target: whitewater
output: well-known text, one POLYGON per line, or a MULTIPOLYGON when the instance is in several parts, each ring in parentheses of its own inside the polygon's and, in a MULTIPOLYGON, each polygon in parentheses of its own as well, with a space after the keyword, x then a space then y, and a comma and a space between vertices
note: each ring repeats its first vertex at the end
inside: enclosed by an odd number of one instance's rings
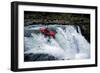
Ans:
MULTIPOLYGON (((60 60, 64 60, 79 59, 86 59, 90 58, 90 44, 85 38, 82 34, 79 26, 77 25, 78 26, 70 25, 48 25, 48 27, 54 29, 56 31, 55 38, 51 37, 45 37, 42 33, 38 33, 38 34, 33 32, 31 33, 31 37, 28 37, 24 36, 24 45, 25 49, 24 53, 27 54, 31 53, 36 54, 47 54, 55 57, 59 59, 60 60)), ((27 31, 36 31, 42 26, 35 26, 29 25, 31 26, 25 26, 24 30, 27 31)))

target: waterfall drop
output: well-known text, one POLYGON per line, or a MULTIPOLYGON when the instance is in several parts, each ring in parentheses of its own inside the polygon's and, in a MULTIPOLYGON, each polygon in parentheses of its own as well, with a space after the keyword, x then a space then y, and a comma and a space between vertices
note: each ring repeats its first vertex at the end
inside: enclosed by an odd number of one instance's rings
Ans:
MULTIPOLYGON (((24 31, 27 31, 31 33, 30 35, 32 36, 28 37, 24 37, 25 55, 26 54, 32 53, 35 54, 47 54, 55 57, 60 60, 63 59, 63 60, 78 59, 85 59, 90 58, 90 43, 87 42, 87 41, 82 34, 81 30, 79 26, 78 25, 76 29, 74 25, 66 25, 56 26, 50 25, 50 29, 51 28, 56 31, 55 38, 47 36, 46 36, 43 34, 42 34, 38 31, 40 27, 37 28, 36 25, 34 28, 33 26, 29 28, 26 25, 25 29, 27 29, 24 31), (65 28, 64 30, 61 26, 65 27, 65 28), (37 32, 38 32, 40 33, 37 34, 37 32), (35 32, 36 31, 36 34, 35 32)), ((49 28, 49 25, 48 26, 49 28)))

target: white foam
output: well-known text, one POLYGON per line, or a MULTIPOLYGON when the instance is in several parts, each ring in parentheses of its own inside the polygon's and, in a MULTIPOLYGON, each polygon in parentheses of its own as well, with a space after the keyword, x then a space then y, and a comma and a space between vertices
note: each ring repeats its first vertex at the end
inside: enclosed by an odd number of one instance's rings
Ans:
POLYGON ((25 43, 25 47, 26 47, 30 48, 26 51, 24 52, 27 53, 39 53, 48 54, 53 56, 59 59, 80 59, 89 58, 90 56, 90 45, 84 37, 85 36, 83 36, 80 34, 81 32, 80 28, 78 26, 78 30, 80 33, 77 32, 74 26, 70 25, 65 25, 66 29, 65 27, 65 30, 60 27, 56 27, 56 30, 57 32, 55 36, 55 39, 51 37, 52 38, 45 37, 43 34, 39 33, 41 34, 36 34, 32 33, 32 35, 31 33, 32 37, 26 37, 24 38, 25 42, 23 43, 25 43))

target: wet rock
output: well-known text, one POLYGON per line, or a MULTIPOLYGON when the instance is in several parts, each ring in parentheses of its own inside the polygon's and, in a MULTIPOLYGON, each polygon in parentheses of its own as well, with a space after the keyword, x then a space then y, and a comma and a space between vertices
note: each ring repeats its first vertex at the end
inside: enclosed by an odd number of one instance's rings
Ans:
POLYGON ((34 54, 30 53, 32 54, 24 54, 24 60, 25 62, 32 61, 46 61, 55 60, 59 60, 53 56, 46 54, 34 54))

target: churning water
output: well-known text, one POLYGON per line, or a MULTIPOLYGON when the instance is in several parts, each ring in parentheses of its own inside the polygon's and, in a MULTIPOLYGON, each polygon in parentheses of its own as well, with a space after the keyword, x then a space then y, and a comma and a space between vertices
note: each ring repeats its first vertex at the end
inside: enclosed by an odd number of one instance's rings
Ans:
POLYGON ((45 37, 45 35, 39 32, 39 28, 42 26, 37 26, 31 25, 29 26, 25 26, 24 30, 26 34, 27 32, 28 34, 27 33, 25 37, 24 35, 24 40, 25 54, 33 53, 34 54, 48 54, 55 57, 59 59, 67 60, 72 59, 85 59, 90 58, 90 43, 87 42, 87 41, 82 34, 79 26, 69 25, 49 25, 46 27, 51 28, 56 31, 55 38, 51 37, 45 37))

